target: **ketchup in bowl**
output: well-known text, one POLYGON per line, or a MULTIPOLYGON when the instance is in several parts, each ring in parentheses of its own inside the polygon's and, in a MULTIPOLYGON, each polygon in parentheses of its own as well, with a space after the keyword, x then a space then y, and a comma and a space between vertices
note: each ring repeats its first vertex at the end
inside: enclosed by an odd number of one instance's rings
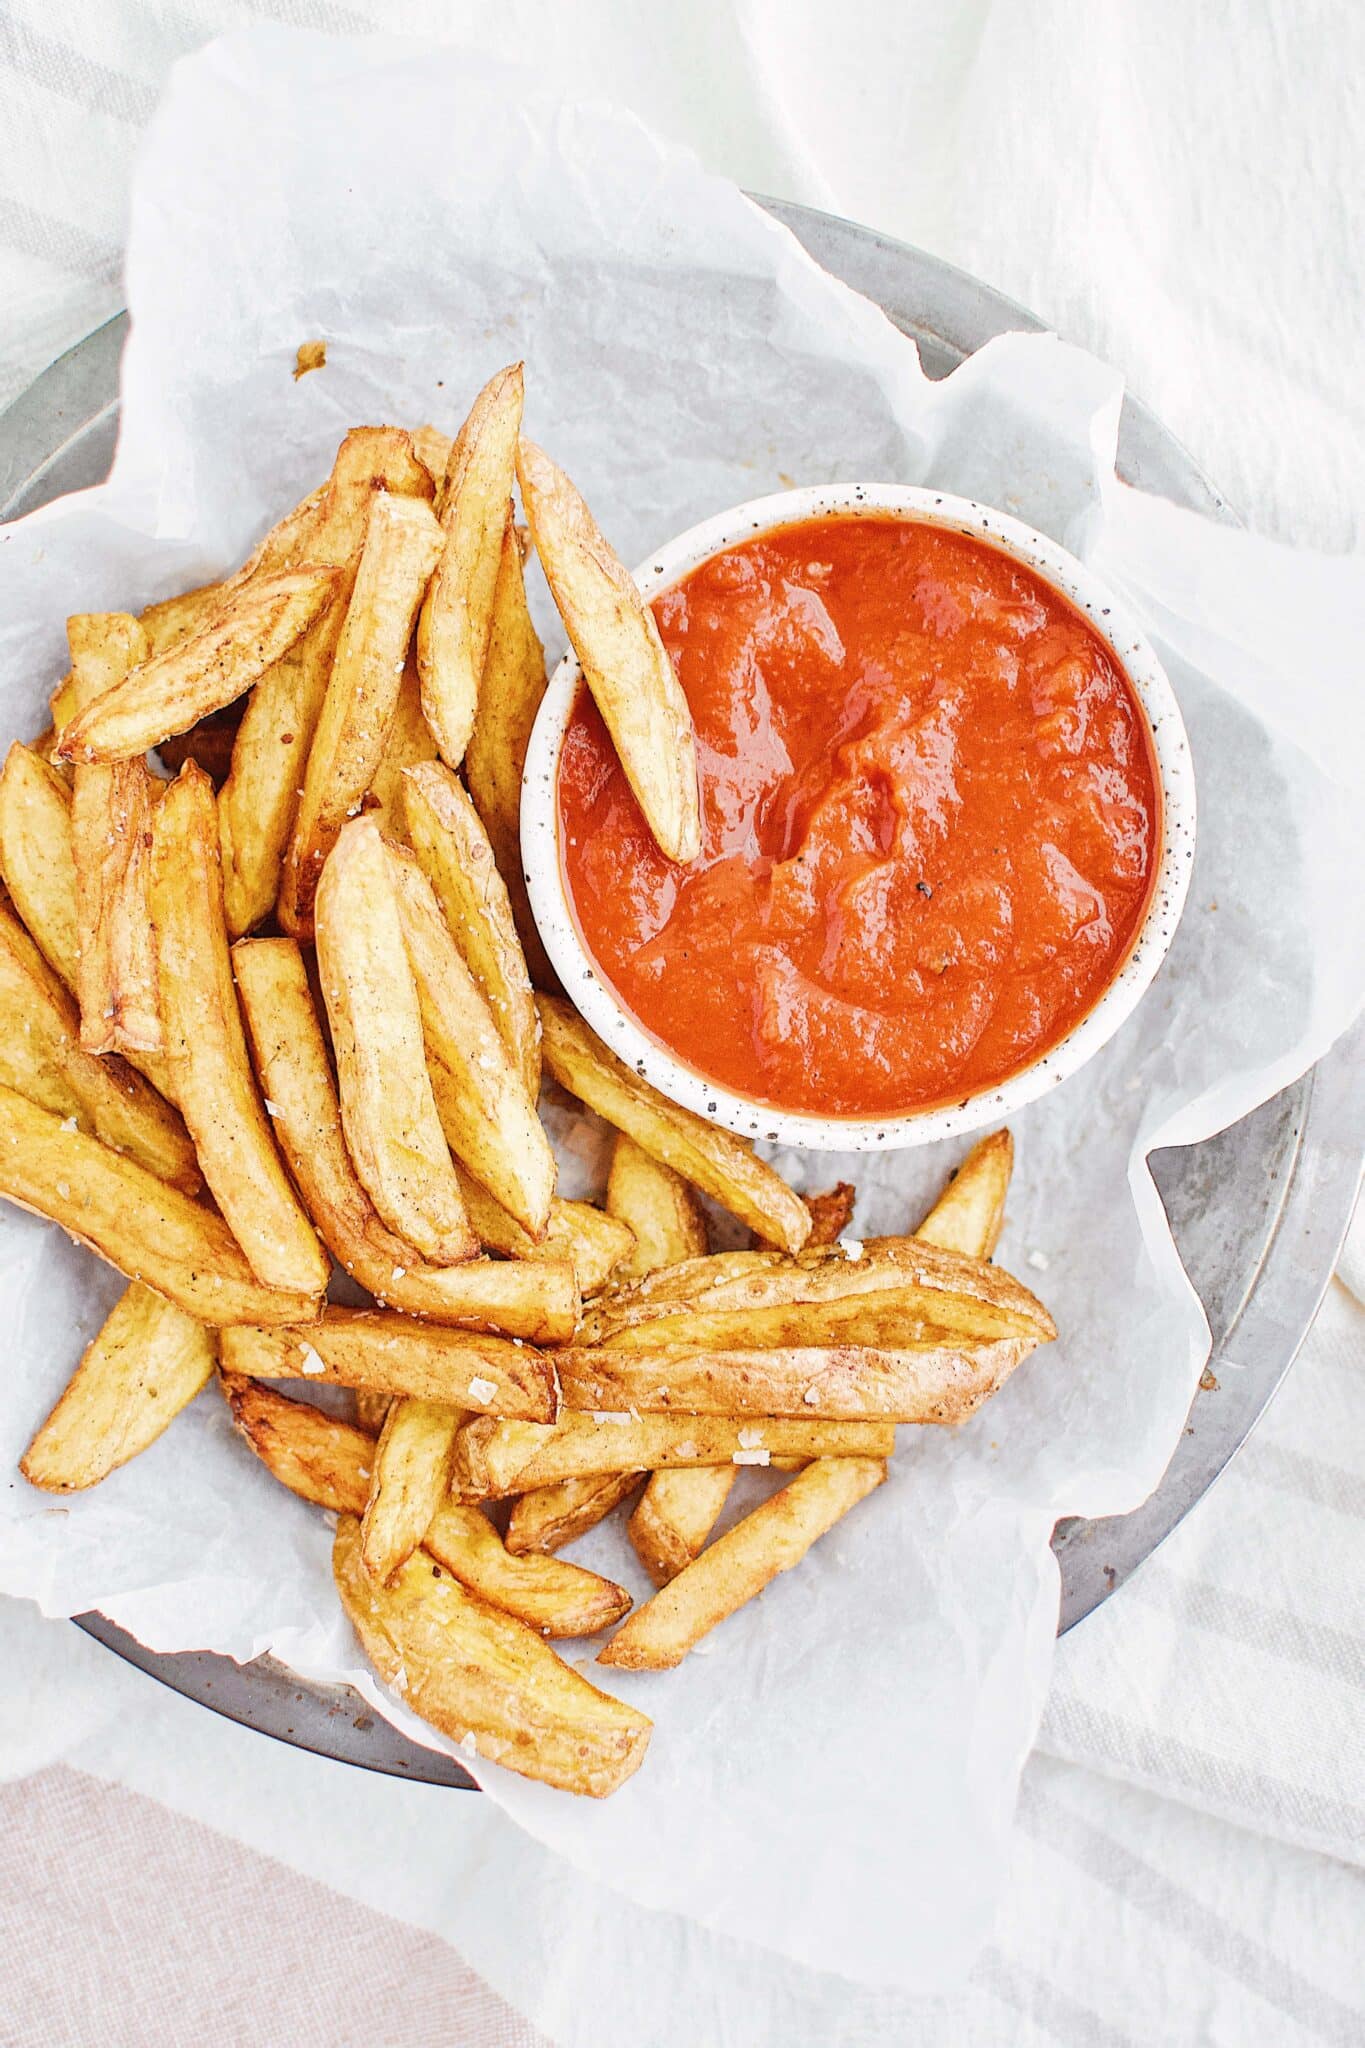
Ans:
POLYGON ((722 550, 656 599, 652 608, 695 718, 703 821, 703 853, 688 867, 673 866, 654 846, 595 707, 581 690, 564 740, 558 785, 560 859, 581 937, 602 975, 643 1028, 699 1074, 767 1105, 821 1116, 874 1117, 948 1105, 1010 1078, 1062 1040, 1112 983, 1141 927, 1161 847, 1159 786, 1147 720, 1116 658, 1078 610, 1034 573, 983 541, 915 518, 863 515, 805 520, 722 550))

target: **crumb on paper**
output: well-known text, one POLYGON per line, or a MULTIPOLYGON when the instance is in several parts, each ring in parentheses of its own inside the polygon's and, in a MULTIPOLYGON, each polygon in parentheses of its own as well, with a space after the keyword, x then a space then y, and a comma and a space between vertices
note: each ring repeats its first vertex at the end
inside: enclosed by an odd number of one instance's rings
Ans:
POLYGON ((301 1345, 302 1361, 302 1370, 304 1374, 316 1376, 325 1373, 326 1369, 325 1363, 321 1356, 311 1344, 306 1342, 301 1345))
POLYGON ((1220 1384, 1211 1367, 1205 1367, 1199 1382, 1200 1390, 1207 1392, 1220 1390, 1220 1384))
POLYGON ((485 1405, 495 1397, 498 1391, 496 1383, 479 1376, 473 1376, 468 1383, 468 1391, 471 1398, 485 1405))
POLYGON ((1027 1264, 1031 1269, 1039 1271, 1048 1271, 1051 1262, 1049 1256, 1041 1250, 1034 1249, 1027 1254, 1027 1264))
POLYGON ((310 372, 317 370, 325 366, 327 358, 325 341, 319 339, 304 342, 298 347, 293 377, 295 382, 310 372))
POLYGON ((771 1453, 767 1448, 737 1449, 732 1455, 732 1463, 738 1466, 766 1466, 770 1465, 771 1453))

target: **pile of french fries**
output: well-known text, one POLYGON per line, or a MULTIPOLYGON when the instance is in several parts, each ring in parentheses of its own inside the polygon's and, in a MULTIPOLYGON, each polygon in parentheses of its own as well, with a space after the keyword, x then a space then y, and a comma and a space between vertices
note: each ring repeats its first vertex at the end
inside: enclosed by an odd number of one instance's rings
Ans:
POLYGON ((596 1661, 633 1670, 670 1668, 884 1480, 897 1424, 962 1421, 1054 1327, 1033 1294, 992 1264, 1012 1162, 1008 1132, 980 1144, 913 1236, 853 1241, 850 1186, 805 1201, 744 1142, 663 1098, 600 1043, 556 989, 529 915, 518 851, 522 766, 546 671, 527 608, 514 484, 551 591, 649 825, 671 859, 696 857, 700 823, 691 717, 648 611, 569 480, 521 436, 521 366, 492 378, 453 443, 431 427, 354 429, 324 484, 274 528, 236 574, 142 612, 77 615, 46 734, 10 750, 0 781, 0 1193, 79 1238, 130 1283, 21 1461, 33 1486, 63 1492, 91 1486, 147 1448, 215 1376, 242 1439, 285 1487, 334 1514, 337 1591, 380 1678, 462 1750, 580 1794, 607 1795, 640 1766, 651 1722, 560 1657, 551 1642, 617 1627, 596 1661), (562 1199, 538 1107, 543 1073, 617 1131, 603 1205, 562 1199), (629 1499, 629 1536, 659 1591, 635 1611, 625 1589, 557 1554, 629 1499), (713 1534, 743 1466, 794 1475, 721 1535, 713 1534), (749 1227, 753 1249, 711 1255, 703 1194, 749 1227), (351 1389, 353 1421, 277 1391, 279 1378, 351 1389), (360 1308, 327 1301, 337 1268, 366 1301, 360 1308))

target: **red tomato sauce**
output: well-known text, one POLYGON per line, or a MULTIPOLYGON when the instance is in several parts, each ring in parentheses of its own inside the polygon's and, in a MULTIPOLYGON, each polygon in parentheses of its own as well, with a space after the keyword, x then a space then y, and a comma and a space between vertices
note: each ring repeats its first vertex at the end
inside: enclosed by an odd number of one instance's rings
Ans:
POLYGON ((583 939, 605 978, 646 1030, 701 1075, 780 1109, 871 1118, 959 1101, 1018 1072, 1067 1034, 1112 981, 1138 931, 1153 883, 1159 836, 1159 792, 1148 725, 1126 676, 1088 621, 1044 581, 983 541, 902 518, 846 515, 799 524, 730 548, 699 566, 652 607, 696 721, 703 824, 702 856, 684 869, 657 852, 587 691, 580 695, 564 745, 558 791, 561 858, 583 939))

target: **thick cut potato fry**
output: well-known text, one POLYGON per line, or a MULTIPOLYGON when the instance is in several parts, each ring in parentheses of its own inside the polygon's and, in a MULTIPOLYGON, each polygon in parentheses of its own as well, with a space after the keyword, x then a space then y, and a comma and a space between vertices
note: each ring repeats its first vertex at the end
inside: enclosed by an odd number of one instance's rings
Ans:
POLYGON ((849 1229, 856 1201, 856 1189, 852 1184, 839 1182, 830 1190, 805 1197, 813 1221, 808 1246, 824 1246, 835 1242, 849 1229))
POLYGON ((564 1400, 572 1408, 599 1411, 684 1412, 689 1418, 710 1415, 845 1419, 879 1418, 888 1422, 956 1424, 969 1418, 1039 1342, 1031 1337, 879 1346, 864 1344, 789 1346, 765 1349, 693 1349, 661 1342, 652 1350, 570 1350, 557 1354, 564 1400))
POLYGON ((8 1088, 0 1086, 0 1194, 35 1214, 53 1220, 130 1279, 139 1279, 194 1317, 207 1324, 304 1322, 318 1310, 316 1296, 268 1288, 256 1278, 228 1227, 217 1214, 8 1088))
POLYGON ((690 710, 653 618, 627 569, 613 553, 576 488, 537 446, 522 439, 516 459, 527 521, 557 608, 648 827, 666 858, 683 863, 696 859, 702 848, 694 729, 690 710))
POLYGON ((211 1377, 215 1362, 215 1340, 205 1326, 139 1282, 131 1283, 82 1357, 74 1375, 19 1463, 30 1484, 51 1491, 77 1490, 94 1485, 152 1444, 211 1377))
POLYGON ((597 1662, 628 1669, 665 1669, 675 1667, 710 1630, 757 1594, 780 1573, 795 1566, 819 1537, 886 1478, 885 1461, 865 1458, 821 1458, 695 1558, 633 1616, 599 1654, 597 1662))
POLYGON ((362 1559, 366 1572, 383 1585, 418 1546, 449 1488, 460 1411, 444 1404, 403 1397, 391 1403, 376 1449, 369 1493, 361 1523, 362 1559))
POLYGON ((255 1377, 304 1378, 440 1403, 487 1415, 551 1422, 557 1413, 557 1391, 552 1358, 516 1341, 422 1324, 414 1318, 387 1312, 327 1307, 320 1319, 297 1329, 240 1328, 222 1350, 226 1369, 255 1377))
POLYGON ((510 522, 504 534, 493 603, 492 631, 480 689, 478 714, 464 763, 466 786, 488 834, 506 888, 533 985, 551 991, 559 987, 531 912, 521 860, 520 839, 521 783, 531 731, 548 682, 543 651, 531 619, 525 595, 521 536, 510 522))
POLYGON ((977 1142, 914 1234, 918 1241, 987 1260, 992 1256, 1003 1226, 1005 1203, 1013 1167, 1013 1140, 1009 1130, 1000 1130, 977 1142))
POLYGON ((324 869, 316 900, 317 958, 337 1064, 343 1128, 356 1173, 384 1223, 432 1264, 451 1265, 473 1256, 477 1249, 437 1110, 426 1059, 418 995, 405 944, 390 861, 377 824, 359 818, 344 828, 324 869))
MULTIPOLYGON (((478 1511, 449 1498, 440 1503, 426 1530, 422 1549, 473 1592, 551 1638, 592 1634, 618 1620, 630 1608, 630 1596, 618 1585, 582 1567, 536 1554, 519 1555, 504 1547, 491 1523, 478 1511)), ((360 1514, 365 1509, 377 1449, 370 1435, 255 1381, 224 1374, 221 1383, 239 1431, 272 1473, 296 1494, 334 1512, 360 1514)))
MULTIPOLYGON (((139 621, 147 635, 152 655, 159 656, 206 626, 224 609, 229 597, 229 587, 222 583, 211 583, 176 595, 147 607, 140 615, 139 621)), ((62 722, 54 712, 54 723, 60 728, 62 722)))
POLYGON ((634 1245, 633 1235, 626 1226, 589 1203, 554 1197, 544 1238, 535 1241, 456 1161, 456 1168, 472 1227, 482 1245, 510 1260, 557 1263, 566 1259, 573 1265, 581 1294, 586 1297, 597 1293, 620 1267, 634 1245))
POLYGON ((490 1010, 497 1029, 534 1105, 540 1088, 540 1024, 510 902, 477 810, 453 774, 439 762, 409 769, 404 776, 404 813, 409 844, 433 889, 454 939, 490 1010))
POLYGON ((417 633, 417 655, 424 713, 448 767, 460 767, 473 729, 490 637, 494 593, 503 537, 510 520, 516 448, 522 416, 523 376, 520 363, 498 372, 480 392, 451 449, 441 495, 440 518, 445 537, 441 558, 423 605, 417 633))
POLYGON ((652 1157, 662 1161, 746 1222, 766 1242, 797 1252, 811 1234, 811 1215, 798 1195, 738 1137, 674 1104, 625 1066, 562 999, 541 996, 538 1000, 543 1030, 542 1049, 545 1065, 559 1083, 626 1134, 652 1157))
POLYGON ((205 629, 130 671, 125 679, 86 706, 58 735, 57 758, 77 762, 111 762, 137 757, 245 693, 305 633, 335 596, 338 572, 323 568, 303 568, 243 588, 205 629))
MULTIPOLYGON (((130 1051, 157 1054, 164 1050, 149 896, 153 785, 144 759, 102 765, 81 765, 74 770, 71 828, 77 902, 77 991, 82 1045, 91 1053, 130 1051)), ((125 679, 130 669, 150 658, 150 640, 138 620, 126 613, 78 614, 67 620, 75 709, 79 710, 125 679)))
POLYGON ((81 1046, 76 1004, 11 911, 0 904, 0 1081, 127 1156, 153 1174, 190 1194, 201 1186, 195 1150, 179 1117, 159 1095, 118 1057, 98 1057, 81 1046))
POLYGON ((643 1473, 627 1472, 563 1481, 534 1489, 515 1498, 504 1538, 506 1549, 515 1555, 554 1552, 598 1525, 624 1498, 638 1487, 643 1473))
POLYGON ((284 1171, 250 1068, 224 924, 218 829, 212 789, 204 773, 190 765, 157 805, 153 834, 152 909, 156 929, 162 1009, 176 1098, 194 1139, 208 1187, 253 1268, 265 1284, 311 1294, 323 1292, 330 1276, 330 1265, 284 1171))
POLYGON ((452 1267, 429 1265, 383 1222, 359 1180, 346 1147, 334 1083, 302 955, 292 939, 241 941, 233 950, 233 964, 261 1087, 282 1149, 303 1201, 334 1258, 381 1303, 440 1323, 490 1329, 538 1343, 566 1344, 575 1333, 580 1303, 572 1260, 513 1262, 477 1259, 452 1267))
POLYGON ((431 886, 413 855, 390 843, 387 852, 403 937, 417 991, 431 1082, 444 1135, 452 1153, 525 1230, 538 1240, 546 1230, 555 1183, 555 1159, 520 1071, 510 1057, 487 1004, 460 953, 431 886))
POLYGON ((427 471, 433 487, 433 502, 438 514, 441 508, 441 498, 453 443, 452 439, 432 424, 426 423, 411 430, 411 442, 414 453, 427 471))
POLYGON ((614 1142, 605 1200, 607 1211, 630 1228, 636 1240, 635 1250, 614 1275, 617 1285, 641 1277, 655 1270, 707 1254, 708 1248, 706 1221, 699 1201, 683 1177, 642 1150, 622 1131, 614 1142))
POLYGON ((437 762, 437 748, 422 712, 415 669, 410 660, 406 666, 385 751, 365 800, 365 809, 374 815, 387 835, 402 840, 406 829, 406 771, 437 762))
POLYGON ((652 1726, 644 1715, 596 1689, 561 1660, 537 1632, 470 1592, 422 1552, 407 1561, 391 1588, 377 1588, 362 1569, 358 1522, 348 1515, 339 1519, 333 1554, 334 1574, 343 1605, 379 1677, 416 1713, 469 1752, 565 1790, 596 1797, 607 1796, 639 1768, 652 1726))
POLYGON ((342 571, 336 598, 308 634, 255 687, 238 731, 230 771, 219 798, 228 925, 235 937, 254 927, 274 908, 305 771, 354 582, 372 503, 377 493, 429 500, 433 485, 407 434, 394 428, 360 428, 349 433, 340 445, 328 483, 304 508, 293 537, 279 529, 262 546, 268 554, 287 557, 294 547, 306 549, 308 560, 342 571))
POLYGON ((738 1467, 711 1466, 688 1469, 666 1469, 653 1474, 628 1522, 628 1533, 639 1558, 660 1587, 678 1574, 700 1553, 731 1491, 738 1467))
POLYGON ((312 743, 282 875, 278 912, 283 927, 299 936, 311 929, 314 898, 321 870, 346 821, 361 803, 383 758, 398 701, 413 620, 440 550, 440 526, 425 500, 380 493, 373 496, 365 542, 312 743))
POLYGON ((521 1422, 478 1418, 464 1425, 457 1441, 456 1472, 470 1496, 497 1497, 513 1492, 520 1494, 567 1479, 679 1465, 769 1464, 789 1457, 889 1456, 894 1448, 894 1425, 881 1421, 808 1421, 653 1414, 598 1423, 592 1415, 565 1412, 551 1433, 521 1422))

